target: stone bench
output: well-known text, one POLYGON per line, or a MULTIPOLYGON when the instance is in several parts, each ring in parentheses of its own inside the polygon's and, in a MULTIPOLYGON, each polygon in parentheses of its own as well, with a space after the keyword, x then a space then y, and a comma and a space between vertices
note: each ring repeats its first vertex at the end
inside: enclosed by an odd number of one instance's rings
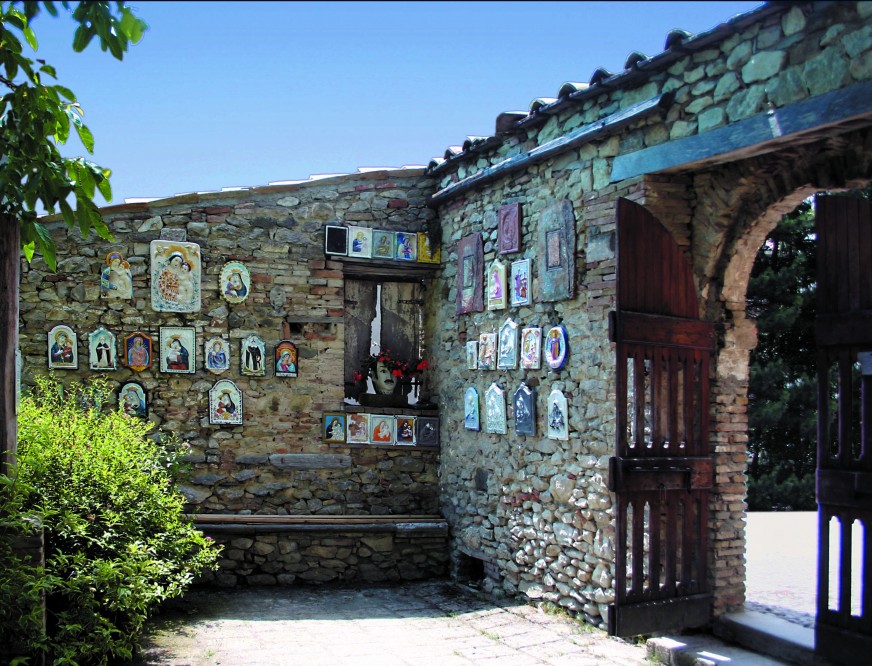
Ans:
POLYGON ((448 571, 448 524, 442 517, 430 515, 404 515, 382 516, 360 515, 330 516, 308 515, 283 516, 273 515, 198 514, 190 516, 197 528, 224 546, 219 570, 203 577, 201 581, 225 586, 246 585, 282 585, 300 583, 336 583, 422 580, 446 576, 448 571))

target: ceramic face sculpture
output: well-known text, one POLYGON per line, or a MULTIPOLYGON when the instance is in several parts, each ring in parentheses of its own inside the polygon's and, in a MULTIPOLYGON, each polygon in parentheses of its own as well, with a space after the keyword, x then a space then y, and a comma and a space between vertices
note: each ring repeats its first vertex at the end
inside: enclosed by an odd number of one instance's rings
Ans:
POLYGON ((378 362, 373 373, 373 384, 375 389, 378 394, 389 395, 393 393, 397 385, 396 378, 391 373, 390 369, 382 362, 378 362))

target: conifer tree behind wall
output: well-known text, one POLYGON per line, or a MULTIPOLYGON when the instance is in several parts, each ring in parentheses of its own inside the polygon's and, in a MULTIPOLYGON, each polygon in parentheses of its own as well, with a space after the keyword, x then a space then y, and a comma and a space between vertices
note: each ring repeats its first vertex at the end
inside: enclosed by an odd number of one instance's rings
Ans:
POLYGON ((776 509, 815 510, 814 484, 816 457, 817 391, 814 326, 816 310, 815 289, 816 263, 813 208, 810 202, 806 202, 783 219, 767 238, 757 255, 747 293, 747 315, 757 321, 758 343, 750 358, 749 405, 749 509, 766 511, 776 509))

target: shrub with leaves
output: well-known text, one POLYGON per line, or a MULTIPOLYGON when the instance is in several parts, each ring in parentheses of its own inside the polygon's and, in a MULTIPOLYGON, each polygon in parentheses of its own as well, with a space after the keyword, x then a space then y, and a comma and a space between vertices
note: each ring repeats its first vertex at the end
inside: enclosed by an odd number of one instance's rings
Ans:
MULTIPOLYGON (((172 474, 176 466, 179 441, 171 437, 159 444, 146 437, 151 425, 117 411, 108 414, 100 410, 109 389, 103 381, 64 389, 52 380, 40 380, 35 394, 22 400, 19 415, 18 463, 2 489, 0 521, 22 524, 21 516, 37 516, 45 528, 46 555, 44 571, 20 563, 12 570, 25 593, 18 601, 8 577, 0 580, 0 607, 23 602, 44 590, 47 595, 47 637, 23 616, 18 623, 0 613, 0 642, 29 630, 29 649, 44 650, 53 664, 104 664, 115 658, 130 659, 135 653, 143 623, 162 601, 180 595, 200 573, 214 568, 220 548, 190 525, 183 514, 184 498, 172 486, 172 474), (22 582, 22 570, 29 573, 22 582)), ((7 561, 7 553, 0 552, 0 560, 7 561)))

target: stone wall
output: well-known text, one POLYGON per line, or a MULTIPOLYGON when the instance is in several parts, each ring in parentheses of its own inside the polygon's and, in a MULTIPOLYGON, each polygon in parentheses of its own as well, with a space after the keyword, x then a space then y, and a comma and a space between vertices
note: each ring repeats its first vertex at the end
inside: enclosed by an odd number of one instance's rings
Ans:
MULTIPOLYGON (((428 184, 420 169, 377 172, 248 190, 177 196, 171 199, 107 208, 104 215, 115 239, 110 242, 91 236, 85 241, 58 222, 49 225, 58 247, 58 273, 50 273, 42 260, 22 264, 20 345, 23 355, 23 387, 31 386, 35 375, 47 373, 47 330, 60 323, 71 325, 78 335, 79 369, 54 371, 64 382, 100 373, 115 387, 132 378, 143 383, 149 398, 149 420, 162 430, 180 435, 189 447, 185 457, 192 470, 179 483, 195 512, 271 514, 436 514, 438 509, 437 482, 439 455, 436 448, 327 444, 321 438, 322 412, 342 410, 344 397, 344 277, 342 262, 324 259, 324 226, 349 223, 383 229, 417 231, 425 229, 435 215, 425 206, 428 184), (124 336, 141 329, 157 341, 160 326, 193 326, 198 339, 196 374, 161 374, 156 365, 138 374, 121 365, 115 371, 99 373, 88 370, 87 334, 101 325, 116 334, 119 347, 124 336), (149 242, 166 236, 200 244, 203 264, 201 312, 188 314, 152 311, 149 287, 149 242), (269 367, 266 377, 242 376, 239 367, 239 341, 250 334, 259 334, 267 342, 267 354, 278 340, 289 337, 299 348, 299 377, 277 378, 269 367), (209 425, 207 392, 217 378, 231 378, 244 395, 244 423, 238 426, 209 425), (134 300, 100 300, 100 273, 109 251, 119 250, 132 265, 134 300), (241 304, 230 304, 220 296, 217 274, 227 260, 242 260, 252 273, 251 296, 241 304), (203 369, 203 341, 216 334, 230 339, 231 369, 218 377, 203 369)), ((382 262, 389 277, 391 262, 382 262)))
MULTIPOLYGON (((744 290, 757 247, 782 214, 818 187, 841 188, 870 179, 869 163, 854 146, 869 146, 868 129, 849 136, 850 126, 826 127, 826 116, 818 117, 820 128, 789 140, 727 152, 727 134, 711 134, 872 79, 872 10, 867 2, 773 4, 695 43, 664 54, 644 68, 631 65, 608 85, 593 85, 549 104, 488 140, 467 142, 463 151, 431 164, 431 173, 439 178, 435 199, 443 229, 444 278, 433 318, 444 420, 452 429, 442 453, 441 494, 445 514, 453 525, 455 564, 470 556, 496 563, 497 575, 488 576, 490 588, 550 600, 572 609, 582 609, 590 623, 603 623, 605 606, 614 598, 613 496, 606 489, 608 455, 614 455, 614 353, 607 336, 607 312, 614 309, 614 230, 616 199, 625 195, 650 208, 690 256, 701 299, 700 318, 717 323, 718 341, 712 379, 712 431, 710 446, 715 462, 715 485, 710 500, 709 560, 716 615, 741 603, 744 596, 744 537, 748 354, 756 342, 753 324, 744 318, 744 290), (497 208, 519 201, 525 218, 522 252, 505 258, 536 257, 536 230, 543 207, 562 199, 571 201, 577 225, 577 296, 569 300, 504 311, 455 315, 457 242, 467 234, 483 231, 486 267, 495 255, 497 208), (459 345, 496 327, 509 315, 523 326, 564 324, 572 335, 569 368, 559 373, 467 371, 459 345), (540 410, 536 438, 512 434, 503 437, 463 430, 462 393, 467 385, 483 390, 494 380, 510 393, 521 379, 538 389, 540 410), (695 149, 714 136, 707 160, 670 167, 665 174, 615 177, 616 160, 693 137, 695 149), (543 396, 555 386, 568 393, 572 417, 568 443, 544 438, 543 396), (618 126, 615 115, 663 95, 664 109, 618 126), (540 158, 551 140, 569 138, 586 127, 586 136, 540 158)), ((540 277, 533 270, 534 301, 540 277)))
POLYGON ((219 571, 204 576, 200 582, 226 587, 240 585, 287 585, 297 583, 321 584, 366 582, 371 583, 410 581, 445 576, 448 570, 447 525, 412 524, 369 526, 288 526, 287 531, 270 533, 269 526, 256 532, 232 534, 240 529, 229 526, 203 526, 203 531, 224 546, 219 571))

